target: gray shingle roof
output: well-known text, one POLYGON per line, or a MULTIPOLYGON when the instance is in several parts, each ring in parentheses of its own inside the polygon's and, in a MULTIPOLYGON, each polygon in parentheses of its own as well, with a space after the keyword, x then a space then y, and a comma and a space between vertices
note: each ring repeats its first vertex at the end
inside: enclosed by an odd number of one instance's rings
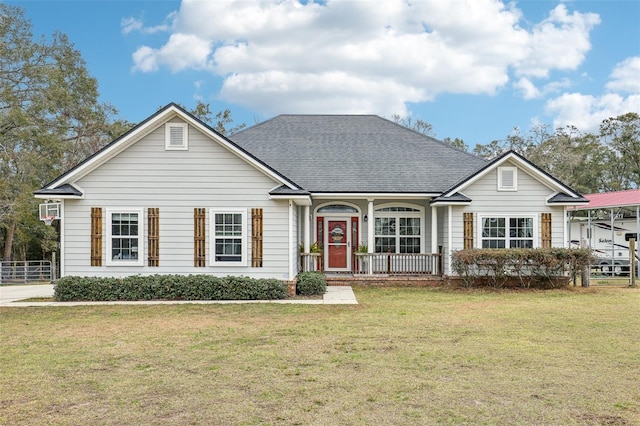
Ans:
POLYGON ((486 160, 453 148, 441 142, 374 115, 281 115, 234 134, 230 139, 238 145, 305 189, 312 192, 417 193, 440 193, 487 164, 486 160))
POLYGON ((83 194, 78 189, 73 186, 69 184, 64 184, 52 189, 47 189, 45 188, 34 191, 33 193, 37 195, 47 195, 56 196, 54 195, 63 196, 76 196, 81 197, 83 194))
POLYGON ((548 199, 548 203, 550 204, 559 203, 557 204, 568 203, 585 203, 585 204, 589 202, 589 200, 584 197, 577 198, 571 197, 571 196, 564 193, 559 193, 548 199))

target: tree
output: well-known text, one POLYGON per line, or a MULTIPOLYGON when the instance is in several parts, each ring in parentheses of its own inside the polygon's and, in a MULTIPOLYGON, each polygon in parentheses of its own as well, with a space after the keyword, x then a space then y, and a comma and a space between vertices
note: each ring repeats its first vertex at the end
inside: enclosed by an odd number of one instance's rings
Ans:
MULTIPOLYGON (((231 116, 231 111, 227 109, 220 111, 213 117, 209 104, 198 101, 195 108, 191 109, 189 112, 203 122, 213 127, 218 132, 226 136, 229 136, 241 130, 246 127, 245 122, 229 128, 226 128, 233 123, 233 119, 231 116)), ((188 109, 184 106, 180 105, 184 110, 188 109)))
POLYGON ((568 126, 558 130, 552 135, 548 135, 531 149, 528 159, 561 181, 579 192, 584 193, 596 192, 602 185, 601 179, 603 175, 602 171, 605 164, 603 155, 598 138, 592 134, 582 135, 575 126, 568 126))
POLYGON ((410 117, 406 118, 402 118, 399 114, 394 114, 391 118, 394 123, 401 125, 422 134, 433 137, 434 135, 431 123, 429 123, 420 119, 414 120, 410 117))
POLYGON ((621 189, 627 189, 638 188, 640 184, 640 114, 631 112, 614 118, 609 118, 603 121, 600 127, 600 133, 603 143, 611 149, 610 160, 620 170, 625 170, 624 176, 619 176, 618 183, 621 189))
POLYGON ((0 232, 3 258, 12 258, 14 238, 26 229, 27 218, 34 215, 36 203, 31 194, 35 190, 63 171, 66 166, 76 161, 83 154, 79 148, 86 141, 104 134, 109 116, 115 113, 115 108, 98 102, 98 82, 88 74, 84 61, 64 34, 57 32, 48 40, 43 37, 38 40, 33 39, 31 24, 25 17, 22 8, 0 3, 0 173, 3 177, 0 187, 0 232))
POLYGON ((443 142, 457 149, 467 152, 469 152, 469 146, 462 139, 458 138, 453 139, 453 140, 449 137, 444 137, 443 142))

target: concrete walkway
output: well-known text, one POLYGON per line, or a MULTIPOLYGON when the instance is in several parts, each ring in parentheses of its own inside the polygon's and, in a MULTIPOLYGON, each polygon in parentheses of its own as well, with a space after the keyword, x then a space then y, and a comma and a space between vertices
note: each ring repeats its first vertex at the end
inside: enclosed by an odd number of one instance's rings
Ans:
POLYGON ((20 302, 20 300, 41 297, 52 297, 54 293, 53 285, 30 285, 25 286, 0 286, 0 306, 7 307, 50 306, 70 306, 93 305, 143 305, 166 304, 224 304, 257 303, 304 304, 358 304, 352 289, 350 286, 328 286, 327 290, 322 299, 295 299, 273 300, 229 301, 139 301, 79 302, 20 302))

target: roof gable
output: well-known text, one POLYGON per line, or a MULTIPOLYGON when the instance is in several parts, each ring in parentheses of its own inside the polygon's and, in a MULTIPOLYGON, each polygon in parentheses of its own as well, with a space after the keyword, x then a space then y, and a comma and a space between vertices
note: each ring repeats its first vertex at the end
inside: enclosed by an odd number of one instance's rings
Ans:
POLYGON ((443 198, 450 197, 468 187, 499 167, 508 164, 512 164, 524 171, 541 183, 557 193, 555 196, 550 198, 548 202, 559 204, 582 204, 588 201, 583 196, 535 165, 515 151, 510 151, 494 159, 482 168, 469 175, 445 191, 443 198))
POLYGON ((107 162, 118 154, 126 149, 163 124, 177 117, 199 130, 219 144, 278 182, 293 189, 300 188, 295 183, 218 132, 186 111, 175 103, 170 103, 140 123, 130 130, 46 185, 35 193, 51 192, 65 185, 76 181, 107 162))

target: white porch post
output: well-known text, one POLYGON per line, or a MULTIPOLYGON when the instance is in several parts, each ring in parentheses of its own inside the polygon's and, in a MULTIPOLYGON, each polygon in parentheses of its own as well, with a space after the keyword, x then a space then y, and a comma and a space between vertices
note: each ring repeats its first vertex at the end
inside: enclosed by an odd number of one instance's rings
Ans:
MULTIPOLYGON (((447 256, 447 274, 451 274, 451 255, 452 245, 453 231, 452 227, 453 223, 453 210, 451 205, 449 205, 447 214, 448 226, 447 224, 448 230, 447 243, 446 248, 442 254, 447 256)), ((446 271, 442 271, 443 274, 446 271)))
POLYGON ((297 265, 296 252, 297 252, 294 239, 294 235, 295 231, 294 226, 294 204, 292 200, 289 200, 288 213, 288 234, 289 260, 289 280, 293 280, 296 275, 296 269, 297 265))
POLYGON ((374 253, 375 238, 374 237, 374 210, 373 199, 368 199, 368 208, 367 215, 368 219, 367 226, 367 239, 368 253, 374 253))
POLYGON ((438 221, 437 207, 432 205, 431 210, 431 217, 432 215, 431 222, 431 253, 437 253, 438 249, 437 239, 438 221))
MULTIPOLYGON (((367 239, 368 253, 373 254, 375 249, 375 238, 374 234, 375 230, 374 207, 374 199, 368 199, 368 206, 367 215, 368 219, 367 228, 367 239)), ((368 262, 368 274, 373 275, 373 256, 370 256, 368 262)))
POLYGON ((309 253, 310 247, 310 209, 308 205, 304 205, 304 245, 303 249, 305 253, 309 253))

